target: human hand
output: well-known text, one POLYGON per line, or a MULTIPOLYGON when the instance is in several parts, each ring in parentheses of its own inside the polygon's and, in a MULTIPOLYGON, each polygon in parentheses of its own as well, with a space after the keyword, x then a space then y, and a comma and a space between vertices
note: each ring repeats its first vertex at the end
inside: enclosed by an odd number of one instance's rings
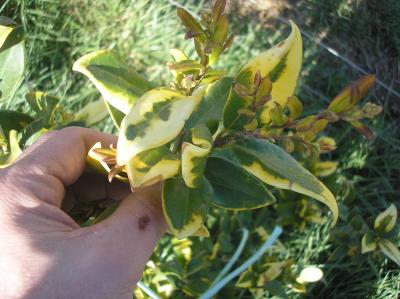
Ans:
POLYGON ((140 278, 146 263, 158 241, 165 231, 166 227, 160 206, 159 191, 156 186, 133 194, 127 191, 125 186, 104 184, 96 185, 98 194, 105 194, 109 197, 121 197, 128 194, 114 213, 107 219, 93 226, 82 228, 69 216, 60 209, 65 193, 65 186, 76 185, 84 194, 90 186, 78 181, 84 171, 87 152, 99 140, 106 146, 117 141, 114 136, 88 129, 71 127, 46 134, 24 152, 20 158, 11 166, 0 171, 0 278, 0 297, 5 299, 12 298, 59 298, 94 298, 99 299, 132 298, 132 289, 140 278))

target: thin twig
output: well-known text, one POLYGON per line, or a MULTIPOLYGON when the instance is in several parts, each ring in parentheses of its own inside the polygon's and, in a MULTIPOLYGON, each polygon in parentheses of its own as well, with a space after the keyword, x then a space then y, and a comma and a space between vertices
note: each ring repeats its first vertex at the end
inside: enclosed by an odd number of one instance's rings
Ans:
POLYGON ((243 250, 249 236, 249 231, 245 228, 243 228, 242 238, 237 249, 229 261, 221 271, 215 279, 212 284, 213 285, 214 285, 226 275, 230 270, 236 261, 237 261, 241 254, 243 250))
POLYGON ((233 279, 239 275, 254 263, 262 257, 264 253, 268 250, 282 233, 282 229, 280 226, 276 226, 271 235, 263 244, 247 261, 237 268, 232 272, 226 276, 202 295, 198 299, 210 299, 216 294, 228 283, 233 279))

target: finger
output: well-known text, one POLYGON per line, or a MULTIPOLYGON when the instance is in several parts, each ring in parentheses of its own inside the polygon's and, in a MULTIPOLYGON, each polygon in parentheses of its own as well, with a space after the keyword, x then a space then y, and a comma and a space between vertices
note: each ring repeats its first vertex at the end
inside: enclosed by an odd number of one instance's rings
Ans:
POLYGON ((28 164, 36 170, 49 174, 57 178, 66 185, 69 185, 76 181, 81 174, 85 166, 87 153, 95 143, 100 142, 105 146, 109 146, 116 143, 117 137, 113 135, 97 131, 93 129, 77 127, 69 127, 61 130, 49 132, 40 139, 22 155, 16 164, 23 165, 28 164))
POLYGON ((94 246, 101 249, 105 259, 107 260, 111 258, 116 275, 122 278, 130 278, 127 282, 132 286, 138 281, 149 258, 159 240, 166 230, 166 224, 162 212, 161 202, 159 196, 159 186, 152 188, 148 188, 140 192, 130 194, 120 205, 114 213, 108 218, 102 222, 86 229, 93 231, 95 236, 102 236, 96 239, 94 246))
POLYGON ((72 184, 79 178, 85 167, 87 154, 91 147, 97 142, 101 142, 103 146, 108 146, 116 143, 116 137, 110 134, 102 133, 92 129, 74 127, 70 127, 57 131, 49 132, 42 137, 26 151, 22 155, 15 164, 7 169, 10 178, 15 181, 16 185, 23 186, 36 197, 59 207, 60 207, 65 192, 64 186, 72 184))

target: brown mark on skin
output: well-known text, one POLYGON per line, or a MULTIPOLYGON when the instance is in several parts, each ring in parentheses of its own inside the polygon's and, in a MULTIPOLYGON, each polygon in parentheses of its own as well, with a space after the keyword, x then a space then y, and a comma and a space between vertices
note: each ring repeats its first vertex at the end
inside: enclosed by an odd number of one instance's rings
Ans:
POLYGON ((150 217, 146 215, 142 216, 141 216, 138 221, 138 226, 140 230, 145 230, 148 225, 150 222, 150 217))

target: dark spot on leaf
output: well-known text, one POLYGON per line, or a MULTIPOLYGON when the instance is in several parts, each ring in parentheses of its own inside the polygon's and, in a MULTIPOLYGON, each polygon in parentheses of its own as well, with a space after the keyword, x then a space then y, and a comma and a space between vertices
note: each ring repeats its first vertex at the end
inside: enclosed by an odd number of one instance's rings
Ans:
POLYGON ((285 68, 286 68, 287 56, 289 54, 285 54, 285 55, 281 60, 268 75, 271 81, 273 82, 277 81, 282 74, 285 68))
POLYGON ((168 121, 171 111, 171 104, 174 100, 174 98, 169 99, 165 99, 164 101, 153 104, 153 110, 145 113, 144 119, 137 123, 129 125, 126 130, 125 135, 128 140, 133 140, 138 137, 142 137, 145 136, 145 132, 148 127, 151 120, 158 118, 164 121, 168 121))
POLYGON ((150 217, 146 215, 141 217, 140 217, 138 221, 138 226, 140 230, 145 230, 148 225, 150 222, 150 217))

